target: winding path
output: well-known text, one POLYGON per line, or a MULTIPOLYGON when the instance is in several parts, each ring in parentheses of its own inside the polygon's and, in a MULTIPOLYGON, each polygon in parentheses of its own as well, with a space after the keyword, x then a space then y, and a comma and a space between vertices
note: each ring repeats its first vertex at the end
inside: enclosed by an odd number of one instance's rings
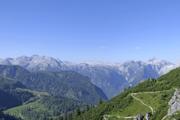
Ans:
MULTIPOLYGON (((150 106, 146 104, 140 99, 135 96, 136 95, 142 93, 156 93, 154 92, 141 92, 137 93, 133 93, 129 94, 133 97, 132 98, 138 101, 145 106, 149 108, 150 108, 150 109, 153 115, 154 112, 154 109, 150 106)), ((136 117, 137 116, 132 116, 126 117, 115 115, 104 115, 103 118, 103 120, 108 120, 108 118, 113 117, 119 118, 120 120, 120 118, 127 119, 135 119, 136 117)), ((161 92, 159 91, 158 91, 156 92, 161 92)))
MULTIPOLYGON (((162 90, 164 91, 160 91, 148 92, 143 92, 133 93, 129 94, 133 97, 132 98, 138 101, 142 104, 150 109, 152 114, 154 114, 155 111, 154 110, 150 105, 148 105, 142 101, 142 100, 135 96, 135 95, 145 93, 151 94, 158 93, 166 91, 170 91, 168 90, 162 90)), ((126 119, 132 119, 136 118, 136 116, 132 116, 126 117, 115 115, 104 115, 103 118, 103 120, 108 120, 109 117, 123 118, 126 119)), ((168 116, 168 114, 164 116, 161 120, 165 120, 168 116)), ((176 91, 178 89, 176 88, 172 88, 176 91)))
MULTIPOLYGON (((129 94, 133 97, 132 98, 138 101, 142 104, 150 109, 152 114, 154 114, 154 109, 149 105, 148 105, 145 103, 140 99, 135 96, 135 95, 145 93, 152 94, 162 92, 167 91, 169 90, 163 90, 165 91, 161 91, 147 92, 143 92, 133 93, 129 94)), ((115 115, 104 115, 103 118, 103 120, 108 120, 109 117, 123 118, 126 119, 132 119, 136 118, 136 116, 132 116, 126 117, 115 115)), ((168 116, 164 116, 164 119, 161 120, 163 120, 168 116)))
POLYGON ((131 93, 131 95, 134 99, 138 101, 145 106, 150 108, 150 109, 153 115, 154 112, 154 109, 150 106, 146 104, 140 99, 133 95, 137 95, 137 93, 131 93))
POLYGON ((165 120, 168 116, 169 115, 165 115, 161 120, 165 120))
POLYGON ((136 116, 132 116, 126 117, 115 115, 104 115, 103 118, 103 120, 108 120, 108 118, 113 117, 119 118, 120 120, 120 118, 127 119, 132 119, 136 118, 136 116))

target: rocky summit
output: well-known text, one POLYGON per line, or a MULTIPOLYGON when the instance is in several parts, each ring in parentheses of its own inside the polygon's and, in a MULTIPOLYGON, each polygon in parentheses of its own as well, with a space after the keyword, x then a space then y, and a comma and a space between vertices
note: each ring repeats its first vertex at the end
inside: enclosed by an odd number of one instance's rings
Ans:
POLYGON ((121 63, 110 63, 112 64, 107 63, 91 62, 75 63, 71 62, 63 61, 59 59, 51 57, 35 55, 31 56, 32 57, 25 56, 14 58, 0 59, 0 64, 9 65, 18 65, 25 68, 26 69, 33 72, 42 71, 58 72, 63 70, 68 71, 74 71, 79 73, 90 78, 91 82, 100 88, 101 88, 108 98, 112 98, 120 93, 126 88, 134 86, 143 81, 149 78, 157 78, 173 69, 177 67, 178 65, 172 63, 164 60, 152 59, 151 59, 147 61, 128 61, 121 63))

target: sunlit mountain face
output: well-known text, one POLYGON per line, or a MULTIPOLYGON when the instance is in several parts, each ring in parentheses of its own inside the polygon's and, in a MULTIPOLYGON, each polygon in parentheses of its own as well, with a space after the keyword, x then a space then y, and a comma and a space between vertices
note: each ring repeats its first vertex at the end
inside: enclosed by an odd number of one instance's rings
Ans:
POLYGON ((157 78, 173 69, 177 67, 177 65, 165 60, 151 59, 147 61, 129 61, 122 63, 111 64, 99 63, 101 62, 96 63, 92 63, 88 62, 84 63, 76 63, 64 61, 51 57, 35 55, 31 56, 32 57, 25 56, 14 58, 0 59, 0 64, 7 65, 18 65, 32 72, 43 71, 57 72, 62 71, 74 71, 79 73, 90 78, 91 82, 103 90, 104 93, 110 98, 117 95, 121 92, 126 88, 131 87, 149 78, 157 78))

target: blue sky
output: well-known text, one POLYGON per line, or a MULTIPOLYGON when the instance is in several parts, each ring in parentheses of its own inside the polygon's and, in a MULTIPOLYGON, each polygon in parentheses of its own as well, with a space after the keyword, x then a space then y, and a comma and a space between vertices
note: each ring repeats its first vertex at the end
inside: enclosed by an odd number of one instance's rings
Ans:
POLYGON ((14 57, 24 55, 31 55, 35 54, 51 56, 66 60, 76 61, 91 60, 97 60, 115 62, 127 60, 145 60, 154 57, 173 61, 180 60, 180 0, 15 0, 0 0, 0 58, 9 57, 14 57))

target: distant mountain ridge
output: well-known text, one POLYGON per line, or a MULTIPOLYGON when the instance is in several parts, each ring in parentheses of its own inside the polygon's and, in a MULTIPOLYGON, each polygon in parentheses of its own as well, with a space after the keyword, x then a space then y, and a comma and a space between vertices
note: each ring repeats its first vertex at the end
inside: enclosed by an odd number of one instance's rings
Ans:
POLYGON ((107 100, 106 96, 101 89, 96 86, 90 82, 89 78, 78 73, 71 71, 48 72, 47 71, 35 72, 30 72, 27 70, 19 66, 7 65, 0 65, 0 76, 14 80, 16 82, 20 82, 28 88, 28 89, 35 90, 43 92, 47 92, 52 95, 55 96, 65 97, 68 98, 83 102, 89 104, 96 104, 101 100, 107 100))
POLYGON ((123 63, 117 64, 108 64, 92 63, 94 64, 88 63, 75 63, 63 61, 50 57, 44 56, 34 55, 30 57, 25 56, 14 58, 0 59, 0 64, 9 65, 18 65, 27 69, 30 71, 49 71, 58 72, 64 70, 70 71, 74 71, 86 76, 88 76, 91 80, 91 82, 101 88, 110 99, 114 96, 115 96, 121 92, 121 91, 130 86, 134 86, 140 82, 149 78, 157 78, 173 69, 177 67, 177 65, 167 61, 163 60, 152 59, 148 61, 142 62, 144 61, 128 61, 123 63))
POLYGON ((134 120, 178 120, 180 117, 180 68, 177 68, 162 76, 157 79, 148 79, 148 80, 141 83, 134 87, 127 89, 123 92, 117 96, 107 102, 101 104, 95 108, 91 109, 91 110, 86 112, 74 119, 75 120, 81 120, 84 118, 88 118, 85 120, 123 120, 127 119, 134 120))

